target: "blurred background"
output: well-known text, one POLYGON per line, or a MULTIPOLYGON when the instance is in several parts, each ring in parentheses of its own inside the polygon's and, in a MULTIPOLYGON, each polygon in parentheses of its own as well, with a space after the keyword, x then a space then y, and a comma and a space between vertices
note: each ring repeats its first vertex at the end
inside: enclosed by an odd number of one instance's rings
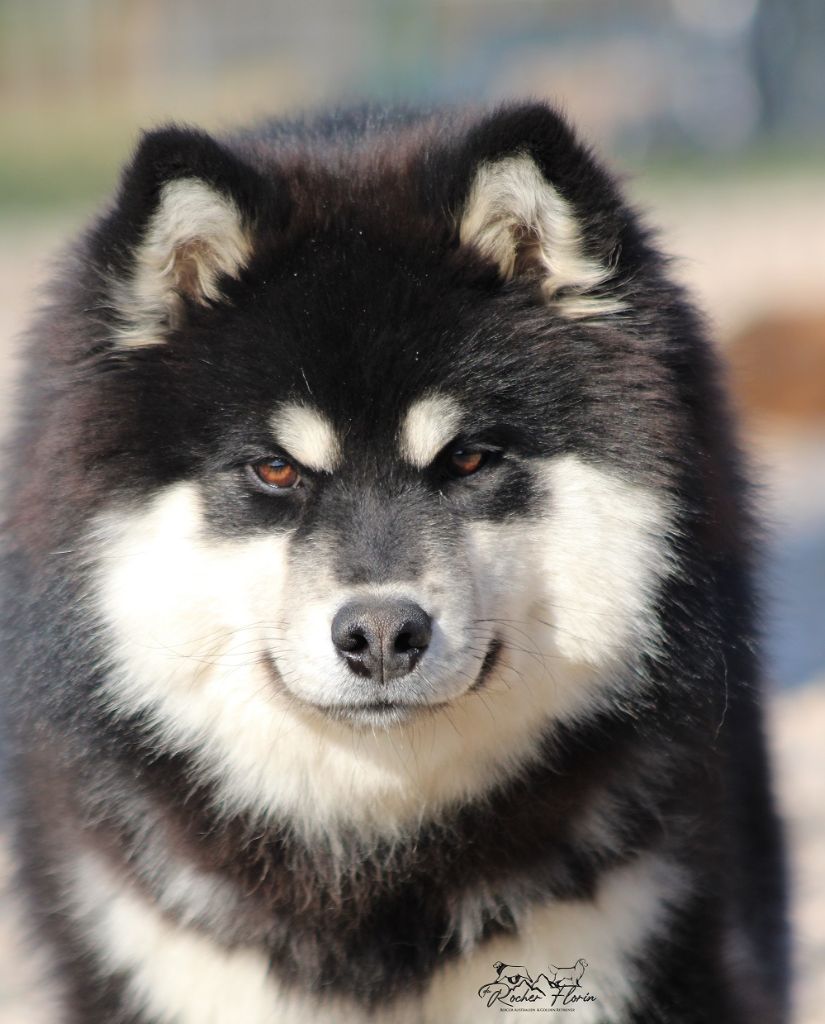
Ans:
MULTIPOLYGON (((0 427, 14 373, 16 340, 54 253, 108 193, 141 128, 174 119, 219 129, 267 115, 363 98, 459 102, 537 96, 558 102, 624 180, 633 200, 660 229, 663 248, 677 257, 673 270, 699 297, 728 366, 766 525, 763 577, 768 606, 765 624, 770 689, 770 724, 782 801, 791 838, 797 939, 797 1022, 825 1021, 825 418, 825 2, 818 0, 285 0, 0 0, 0 427)), ((7 900, 0 905, 0 1024, 31 1024, 44 1020, 7 900)))

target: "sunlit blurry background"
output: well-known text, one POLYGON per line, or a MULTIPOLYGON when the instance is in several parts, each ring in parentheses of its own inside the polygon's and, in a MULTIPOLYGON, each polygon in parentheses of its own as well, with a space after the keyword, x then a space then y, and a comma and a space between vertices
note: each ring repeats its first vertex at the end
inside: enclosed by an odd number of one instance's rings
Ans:
MULTIPOLYGON (((792 834, 799 943, 799 1021, 825 1021, 825 734, 825 0, 295 0, 0 0, 0 418, 13 374, 15 337, 34 302, 50 256, 108 192, 141 127, 168 120, 194 121, 217 130, 265 115, 364 98, 457 102, 535 96, 556 100, 624 178, 633 199, 661 229, 662 245, 678 257, 674 272, 696 292, 729 365, 767 526, 763 578, 769 599, 766 630, 774 744, 778 754, 783 802, 792 834)), ((0 1023, 20 1024, 37 1019, 11 927, 0 930, 0 1023)))

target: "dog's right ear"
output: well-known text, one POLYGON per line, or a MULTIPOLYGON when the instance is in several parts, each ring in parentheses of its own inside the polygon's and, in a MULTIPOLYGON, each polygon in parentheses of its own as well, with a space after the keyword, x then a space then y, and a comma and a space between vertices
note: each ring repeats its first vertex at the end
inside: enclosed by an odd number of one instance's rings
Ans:
POLYGON ((251 259, 260 229, 282 229, 288 217, 289 207, 286 189, 267 179, 212 137, 198 130, 172 127, 145 134, 123 176, 113 210, 99 227, 92 241, 92 256, 106 281, 108 304, 115 312, 117 344, 135 348, 163 342, 170 331, 183 324, 189 304, 209 305, 222 299, 222 282, 239 276, 251 259))

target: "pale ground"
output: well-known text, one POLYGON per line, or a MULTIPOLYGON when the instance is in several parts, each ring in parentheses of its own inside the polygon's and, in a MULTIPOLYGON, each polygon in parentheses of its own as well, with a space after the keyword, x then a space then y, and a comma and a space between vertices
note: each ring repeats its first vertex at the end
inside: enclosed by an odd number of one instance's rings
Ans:
MULTIPOLYGON (((682 254, 677 271, 699 296, 722 337, 751 317, 780 305, 803 306, 822 301, 825 266, 825 190, 820 179, 801 177, 743 183, 732 181, 697 189, 686 183, 654 188, 638 183, 633 187, 640 203, 651 210, 651 219, 662 226, 667 249, 682 254)), ((778 789, 790 839, 794 888, 793 920, 797 946, 796 1024, 817 1024, 825 1020, 825 785, 825 681, 823 677, 791 692, 779 693, 770 701, 771 737, 776 756, 778 789)), ((762 437, 756 453, 768 491, 768 512, 778 530, 816 529, 825 536, 825 442, 822 437, 804 438, 788 434, 762 437)), ((21 219, 0 224, 0 351, 10 352, 10 338, 19 330, 46 257, 77 221, 75 216, 40 225, 21 219)), ((37 1006, 37 989, 13 919, 11 898, 0 900, 0 1024, 48 1024, 49 1015, 37 1006)), ((0 394, 10 371, 10 359, 0 359, 0 394)), ((0 880, 8 875, 7 853, 0 840, 0 880)), ((825 608, 825 578, 817 588, 825 608)), ((0 400, 0 425, 8 403, 0 400)))

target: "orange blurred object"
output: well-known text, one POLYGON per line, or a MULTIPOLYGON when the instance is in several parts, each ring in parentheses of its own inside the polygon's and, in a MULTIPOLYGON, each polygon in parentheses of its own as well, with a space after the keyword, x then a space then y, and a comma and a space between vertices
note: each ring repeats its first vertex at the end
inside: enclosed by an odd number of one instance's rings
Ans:
POLYGON ((811 313, 780 312, 761 318, 747 327, 730 342, 726 349, 732 372, 732 383, 741 409, 746 415, 778 417, 803 424, 825 421, 825 309, 811 313))

